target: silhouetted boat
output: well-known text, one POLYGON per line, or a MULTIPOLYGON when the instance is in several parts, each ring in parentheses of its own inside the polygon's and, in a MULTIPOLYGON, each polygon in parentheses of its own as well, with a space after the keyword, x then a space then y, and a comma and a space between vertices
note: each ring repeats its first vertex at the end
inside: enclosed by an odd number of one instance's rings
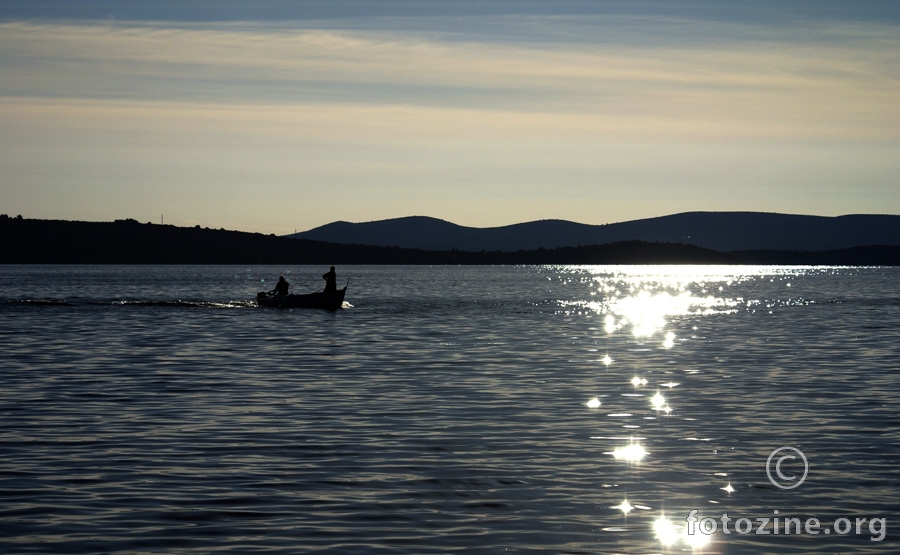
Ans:
POLYGON ((259 292, 257 296, 257 302, 260 307, 291 308, 307 308, 336 310, 341 308, 343 303, 347 287, 331 292, 318 292, 299 295, 295 294, 275 296, 264 292, 259 292))

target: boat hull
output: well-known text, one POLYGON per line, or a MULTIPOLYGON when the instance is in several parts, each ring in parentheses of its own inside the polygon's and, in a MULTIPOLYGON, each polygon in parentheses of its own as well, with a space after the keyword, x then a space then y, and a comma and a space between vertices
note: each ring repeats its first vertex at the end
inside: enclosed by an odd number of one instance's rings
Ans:
POLYGON ((293 294, 276 296, 261 292, 257 294, 257 302, 260 307, 285 308, 308 308, 317 309, 336 310, 342 307, 347 287, 344 288, 333 292, 321 292, 299 295, 293 294))

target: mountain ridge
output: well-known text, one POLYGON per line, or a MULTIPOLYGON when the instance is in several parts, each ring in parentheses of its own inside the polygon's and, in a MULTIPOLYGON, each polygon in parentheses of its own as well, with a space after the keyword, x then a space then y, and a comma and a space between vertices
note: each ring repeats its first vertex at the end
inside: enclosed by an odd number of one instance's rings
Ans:
POLYGON ((335 243, 401 247, 427 250, 502 251, 534 250, 629 241, 685 243, 722 252, 753 250, 817 251, 836 250, 867 245, 900 245, 900 215, 880 214, 850 214, 838 216, 797 215, 768 212, 708 212, 696 211, 608 224, 585 224, 559 219, 549 219, 485 228, 467 227, 429 216, 412 216, 358 223, 339 221, 287 236, 335 243))
POLYGON ((735 264, 900 266, 900 246, 871 245, 824 251, 789 251, 765 250, 720 252, 683 243, 628 241, 550 249, 521 250, 513 252, 489 251, 472 252, 456 250, 435 251, 376 246, 340 244, 228 230, 139 223, 130 219, 111 222, 89 222, 11 218, 0 214, 0 264, 319 264, 323 265, 368 264, 492 265, 515 264, 735 264))

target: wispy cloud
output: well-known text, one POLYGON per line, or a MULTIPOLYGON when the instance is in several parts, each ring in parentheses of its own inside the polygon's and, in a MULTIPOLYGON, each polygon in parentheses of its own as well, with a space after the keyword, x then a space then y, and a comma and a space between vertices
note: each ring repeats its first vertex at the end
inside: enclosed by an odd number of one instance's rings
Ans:
MULTIPOLYGON (((558 43, 534 44, 432 40, 413 34, 303 29, 277 30, 209 29, 144 26, 125 28, 98 26, 11 23, 0 27, 0 69, 6 77, 0 87, 2 96, 47 97, 211 103, 305 105, 416 105, 434 107, 436 119, 445 111, 481 111, 522 114, 543 133, 550 113, 561 126, 576 133, 589 128, 601 132, 766 135, 897 137, 900 37, 884 32, 857 33, 851 44, 773 42, 759 43, 741 41, 712 50, 691 44, 677 44, 667 48, 558 43)), ((507 122, 517 133, 521 125, 507 122)))
POLYGON ((239 206, 262 222, 277 216, 288 223, 278 231, 340 219, 366 219, 424 212, 474 225, 508 223, 530 217, 564 217, 597 223, 688 209, 768 209, 810 211, 806 199, 815 198, 819 214, 891 206, 900 129, 900 35, 897 28, 877 23, 817 23, 790 31, 762 26, 641 17, 505 18, 470 20, 364 21, 365 25, 155 24, 0 23, 0 160, 8 187, 0 196, 5 204, 112 211, 121 218, 136 201, 155 207, 163 197, 210 212, 209 224, 256 229, 268 224, 243 224, 221 216, 239 206), (599 200, 617 216, 589 216, 591 203, 599 200), (858 193, 849 209, 850 182, 858 193), (271 206, 273 196, 294 201, 271 206))

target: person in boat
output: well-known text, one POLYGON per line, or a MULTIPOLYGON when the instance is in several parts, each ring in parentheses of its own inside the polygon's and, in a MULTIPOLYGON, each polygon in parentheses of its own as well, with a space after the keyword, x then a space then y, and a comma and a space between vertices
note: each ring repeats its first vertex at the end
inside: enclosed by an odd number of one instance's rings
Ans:
POLYGON ((324 291, 325 293, 336 292, 336 274, 334 266, 330 266, 330 271, 322 276, 326 283, 324 291))
POLYGON ((288 295, 289 283, 285 279, 283 275, 281 275, 278 282, 275 287, 270 293, 278 296, 288 295))

